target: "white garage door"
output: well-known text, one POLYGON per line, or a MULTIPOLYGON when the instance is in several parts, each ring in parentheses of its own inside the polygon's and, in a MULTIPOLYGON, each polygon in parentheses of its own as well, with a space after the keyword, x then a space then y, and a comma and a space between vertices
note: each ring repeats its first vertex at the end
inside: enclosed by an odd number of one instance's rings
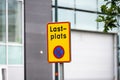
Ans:
POLYGON ((113 80, 117 73, 116 72, 117 58, 116 53, 117 55, 116 46, 117 42, 116 41, 116 35, 114 34, 105 34, 96 32, 78 31, 71 31, 71 59, 72 57, 71 63, 66 63, 64 64, 64 68, 65 80, 113 80))

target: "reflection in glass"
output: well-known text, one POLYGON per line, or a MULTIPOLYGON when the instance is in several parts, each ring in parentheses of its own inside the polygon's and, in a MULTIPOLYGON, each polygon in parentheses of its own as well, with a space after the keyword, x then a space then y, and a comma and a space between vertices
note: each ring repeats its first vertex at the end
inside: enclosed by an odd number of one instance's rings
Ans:
POLYGON ((0 0, 0 43, 2 41, 3 42, 4 41, 5 43, 5 30, 6 32, 5 28, 6 30, 5 26, 6 28, 5 21, 5 17, 6 19, 5 15, 6 13, 5 12, 6 6, 5 8, 6 4, 5 6, 5 0, 0 0))
POLYGON ((23 55, 22 47, 16 46, 8 46, 8 64, 22 64, 23 63, 22 59, 23 61, 23 57, 21 56, 23 56, 22 53, 23 55))
POLYGON ((16 42, 21 43, 22 40, 21 37, 22 32, 21 34, 22 30, 21 32, 22 28, 22 21, 21 23, 22 19, 22 12, 21 8, 22 10, 22 5, 21 7, 22 3, 17 1, 18 0, 8 0, 8 30, 9 28, 8 33, 8 41, 11 42, 16 42))
POLYGON ((0 64, 6 64, 6 47, 4 46, 0 46, 0 64))
POLYGON ((97 11, 97 9, 96 6, 97 8, 96 2, 97 4, 96 0, 76 0, 76 8, 80 9, 93 11, 97 11), (89 1, 90 1, 90 2, 89 3, 89 1))
POLYGON ((58 9, 58 13, 59 17, 58 15, 58 21, 63 22, 67 21, 71 23, 71 28, 75 27, 74 24, 74 11, 72 10, 60 9, 58 9))
POLYGON ((97 22, 95 21, 97 16, 97 14, 90 13, 82 12, 76 12, 76 28, 86 30, 97 30, 97 22))
POLYGON ((57 0, 58 2, 58 6, 69 7, 75 8, 74 7, 74 0, 57 0))

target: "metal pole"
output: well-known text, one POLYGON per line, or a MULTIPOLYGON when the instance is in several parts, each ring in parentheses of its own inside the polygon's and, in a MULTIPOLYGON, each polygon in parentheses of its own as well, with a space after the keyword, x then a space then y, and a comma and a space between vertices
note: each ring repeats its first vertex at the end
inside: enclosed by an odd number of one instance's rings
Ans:
POLYGON ((58 22, 58 5, 57 0, 55 0, 55 22, 58 22))
MULTIPOLYGON (((55 0, 55 22, 59 21, 58 20, 58 12, 57 8, 58 4, 57 5, 57 0, 55 0)), ((55 80, 58 80, 59 79, 58 68, 58 63, 55 63, 55 80)))
POLYGON ((58 69, 58 63, 55 63, 55 80, 58 80, 59 76, 58 69))
POLYGON ((60 63, 60 80, 64 80, 64 63, 60 63))

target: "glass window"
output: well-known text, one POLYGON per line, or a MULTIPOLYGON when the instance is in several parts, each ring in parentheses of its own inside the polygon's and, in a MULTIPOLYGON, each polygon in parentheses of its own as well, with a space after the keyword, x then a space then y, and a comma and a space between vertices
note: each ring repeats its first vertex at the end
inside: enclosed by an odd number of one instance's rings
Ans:
MULTIPOLYGON (((100 9, 101 5, 106 4, 106 1, 102 0, 98 0, 98 1, 97 5, 98 4, 97 8, 98 6, 98 11, 101 12, 101 7, 100 9)), ((107 6, 110 7, 110 5, 107 6)), ((112 0, 107 0, 110 1, 112 0)))
POLYGON ((102 22, 98 22, 98 29, 99 31, 103 31, 104 29, 104 23, 102 22))
POLYGON ((55 22, 55 8, 52 8, 52 21, 55 22))
POLYGON ((6 47, 4 46, 0 46, 0 64, 6 64, 6 47))
POLYGON ((82 12, 78 12, 77 10, 76 15, 76 28, 86 30, 97 30, 97 21, 96 23, 97 14, 90 13, 82 12))
MULTIPOLYGON (((120 25, 120 16, 118 16, 118 24, 120 25)), ((120 26, 118 28, 119 34, 120 32, 120 26)))
POLYGON ((55 0, 52 0, 52 5, 55 5, 55 0))
POLYGON ((58 9, 58 21, 63 22, 67 21, 71 23, 71 28, 75 27, 74 26, 74 11, 72 10, 60 9, 58 9))
POLYGON ((22 16, 21 18, 22 14, 22 5, 21 7, 22 3, 20 1, 14 0, 8 0, 8 41, 11 42, 16 42, 21 43, 22 39, 21 38, 22 32, 21 34, 22 30, 22 21, 21 23, 22 19, 22 16))
POLYGON ((23 52, 22 47, 16 46, 8 46, 8 64, 22 64, 23 62, 23 52))
POLYGON ((90 3, 89 0, 76 0, 76 8, 80 9, 93 11, 97 11, 97 7, 96 9, 97 5, 96 6, 97 2, 96 0, 90 0, 90 3))
MULTIPOLYGON (((97 22, 98 26, 98 31, 103 31, 104 29, 104 23, 102 22, 97 22)), ((102 15, 102 14, 98 14, 97 17, 100 15, 102 15)), ((103 16, 104 16, 105 15, 103 15, 103 16)), ((96 17, 96 19, 97 19, 97 18, 96 17)))
POLYGON ((100 10, 101 5, 105 4, 104 0, 98 0, 98 11, 101 12, 101 8, 100 10))
POLYGON ((5 21, 5 17, 6 19, 5 15, 6 13, 5 12, 6 6, 5 8, 6 4, 5 6, 5 0, 0 0, 0 41, 4 42, 3 41, 5 42, 5 34, 6 30, 5 26, 6 28, 5 21))
POLYGON ((74 0, 57 0, 58 2, 58 6, 69 7, 75 8, 74 7, 74 0))

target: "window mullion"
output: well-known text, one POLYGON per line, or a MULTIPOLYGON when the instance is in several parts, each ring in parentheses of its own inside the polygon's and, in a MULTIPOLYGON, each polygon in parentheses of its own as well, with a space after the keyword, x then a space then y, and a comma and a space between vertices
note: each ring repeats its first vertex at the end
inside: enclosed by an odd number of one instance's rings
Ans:
POLYGON ((8 0, 6 0, 6 80, 8 80, 8 0))

